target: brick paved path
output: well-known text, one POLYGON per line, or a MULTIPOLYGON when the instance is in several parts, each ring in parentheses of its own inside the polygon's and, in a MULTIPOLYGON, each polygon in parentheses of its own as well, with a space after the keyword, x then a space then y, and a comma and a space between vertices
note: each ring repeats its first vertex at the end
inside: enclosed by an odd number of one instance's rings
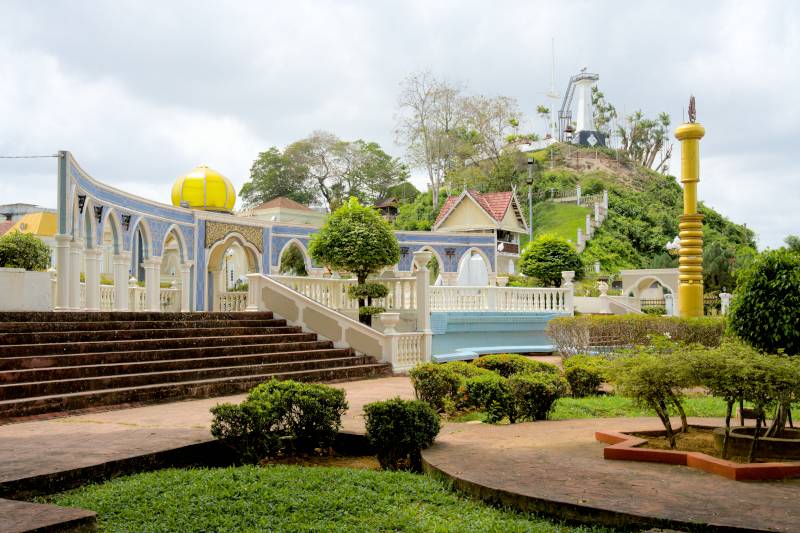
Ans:
MULTIPOLYGON (((461 482, 462 486, 481 497, 517 507, 550 512, 566 517, 614 521, 614 512, 641 517, 643 524, 666 526, 668 522, 658 522, 654 517, 669 521, 714 524, 727 528, 800 532, 800 480, 773 482, 738 482, 682 466, 603 460, 602 444, 593 439, 594 430, 661 429, 656 418, 619 418, 542 422, 500 426, 481 424, 450 424, 445 427, 432 448, 423 452, 424 460, 436 469, 461 482)), ((697 418, 692 423, 717 423, 714 419, 697 418)))

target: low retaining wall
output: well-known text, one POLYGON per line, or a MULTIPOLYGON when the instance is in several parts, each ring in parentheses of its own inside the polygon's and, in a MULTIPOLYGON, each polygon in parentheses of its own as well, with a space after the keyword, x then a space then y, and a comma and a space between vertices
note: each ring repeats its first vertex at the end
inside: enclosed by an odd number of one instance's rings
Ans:
POLYGON ((52 293, 50 275, 46 272, 37 272, 16 268, 0 268, 0 311, 52 311, 52 293))

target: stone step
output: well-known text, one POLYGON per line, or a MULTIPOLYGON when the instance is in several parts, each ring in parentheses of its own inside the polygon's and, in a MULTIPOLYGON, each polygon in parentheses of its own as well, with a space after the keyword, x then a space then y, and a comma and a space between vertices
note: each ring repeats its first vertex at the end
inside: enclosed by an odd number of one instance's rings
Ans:
POLYGON ((66 411, 103 406, 165 402, 188 398, 200 398, 229 395, 246 392, 258 384, 273 378, 303 381, 334 382, 385 376, 390 375, 391 365, 374 363, 358 365, 280 373, 217 378, 166 384, 154 384, 137 387, 123 387, 123 388, 34 397, 16 400, 0 400, 0 419, 34 415, 56 411, 66 411))
POLYGON ((73 312, 68 311, 32 312, 5 311, 0 313, 0 322, 57 322, 61 321, 82 322, 129 321, 176 321, 217 320, 236 320, 244 318, 251 319, 273 319, 273 313, 269 311, 249 312, 129 312, 89 312, 85 311, 73 312))
POLYGON ((113 341, 167 338, 206 337, 221 336, 249 336, 263 334, 294 333, 300 333, 302 328, 295 326, 287 326, 283 320, 273 320, 270 327, 219 327, 175 328, 160 328, 94 331, 71 331, 24 333, 0 333, 0 346, 70 342, 113 341))
POLYGON ((0 358, 0 371, 55 367, 92 365, 108 363, 120 363, 213 357, 259 354, 326 349, 333 347, 333 343, 325 340, 317 340, 315 335, 309 334, 314 340, 283 342, 278 342, 267 344, 231 344, 223 346, 208 347, 204 346, 166 349, 117 351, 113 352, 99 352, 79 354, 73 354, 30 356, 0 358))
POLYGON ((0 401, 52 395, 60 395, 80 392, 133 387, 139 387, 151 385, 268 374, 277 375, 285 373, 363 365, 371 362, 369 357, 348 355, 338 358, 310 360, 208 368, 185 369, 139 373, 129 373, 111 376, 85 377, 80 378, 0 385, 0 401))
MULTIPOLYGON (((163 321, 153 320, 149 321, 143 320, 122 321, 112 320, 103 322, 87 321, 81 322, 69 321, 47 322, 0 322, 0 333, 17 333, 94 331, 143 329, 178 328, 241 327, 268 327, 285 324, 285 320, 272 318, 266 319, 253 319, 236 319, 212 320, 163 321)), ((244 317, 249 317, 250 313, 240 313, 244 317)))
POLYGON ((118 363, 108 363, 78 366, 55 367, 0 371, 0 384, 14 384, 108 376, 154 372, 222 367, 283 363, 295 361, 324 360, 353 356, 352 350, 348 349, 329 348, 324 349, 212 357, 175 359, 118 363))
MULTIPOLYGON (((120 351, 176 348, 204 347, 223 346, 232 343, 232 338, 227 336, 215 336, 211 337, 184 337, 160 339, 148 339, 113 341, 97 341, 66 343, 56 343, 24 344, 0 346, 0 358, 39 355, 49 355, 120 351)), ((235 338, 235 343, 239 345, 250 344, 265 344, 285 342, 316 340, 316 335, 312 333, 278 333, 274 334, 239 336, 235 338)))

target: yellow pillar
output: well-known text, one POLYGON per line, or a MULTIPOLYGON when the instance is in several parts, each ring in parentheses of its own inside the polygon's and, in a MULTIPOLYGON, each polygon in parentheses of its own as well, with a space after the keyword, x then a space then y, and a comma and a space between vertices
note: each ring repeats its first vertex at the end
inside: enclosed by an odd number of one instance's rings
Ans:
POLYGON ((706 132, 700 123, 691 122, 679 126, 674 134, 681 143, 681 182, 684 188, 684 211, 679 224, 680 249, 679 254, 679 267, 678 312, 681 317, 703 316, 703 302, 704 290, 703 281, 702 248, 703 240, 702 227, 703 215, 697 213, 697 184, 699 180, 699 142, 706 132))

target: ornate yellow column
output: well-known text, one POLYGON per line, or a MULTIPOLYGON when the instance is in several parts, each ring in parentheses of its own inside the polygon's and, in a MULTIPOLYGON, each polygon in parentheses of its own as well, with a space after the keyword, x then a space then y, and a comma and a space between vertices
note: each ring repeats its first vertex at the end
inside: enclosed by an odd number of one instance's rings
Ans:
POLYGON ((681 317, 703 316, 703 300, 704 292, 703 279, 702 250, 703 238, 702 227, 703 215, 697 213, 697 184, 699 180, 699 142, 705 133, 703 126, 695 121, 695 108, 694 97, 691 97, 689 108, 689 122, 678 127, 675 133, 676 137, 681 143, 681 180, 684 190, 684 211, 679 224, 680 249, 679 254, 679 266, 678 313, 681 317))

